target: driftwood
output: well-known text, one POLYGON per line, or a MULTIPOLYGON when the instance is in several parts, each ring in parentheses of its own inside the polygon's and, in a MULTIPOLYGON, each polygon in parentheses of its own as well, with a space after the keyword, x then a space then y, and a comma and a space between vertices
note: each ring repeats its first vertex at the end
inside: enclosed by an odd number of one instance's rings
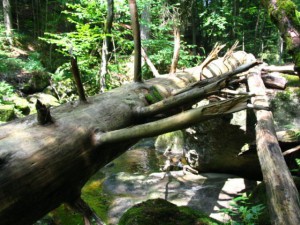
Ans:
MULTIPOLYGON (((271 224, 291 225, 300 224, 300 215, 299 213, 300 209, 299 194, 294 183, 290 172, 285 162, 281 152, 274 128, 272 112, 265 110, 255 110, 255 114, 257 118, 256 135, 257 151, 267 192, 268 200, 268 204, 271 220, 271 224)), ((248 84, 250 91, 255 93, 257 96, 252 98, 253 105, 259 105, 268 107, 268 102, 265 91, 265 88, 260 77, 260 69, 252 69, 248 77, 248 84)))
POLYGON ((80 190, 90 177, 102 167, 123 153, 141 138, 153 136, 172 131, 185 128, 193 124, 247 108, 247 102, 248 96, 242 96, 210 104, 200 108, 190 109, 190 106, 203 97, 216 92, 221 88, 226 86, 227 81, 232 75, 226 75, 215 78, 211 81, 175 96, 170 96, 173 91, 183 89, 192 82, 196 82, 199 78, 199 72, 196 68, 188 73, 181 73, 177 76, 164 76, 150 80, 144 83, 132 83, 88 99, 88 103, 66 104, 51 110, 51 122, 40 126, 34 115, 15 121, 0 126, 0 217, 1 225, 31 224, 62 203, 68 203, 84 214, 86 218, 95 218, 80 198, 80 190), (169 93, 167 98, 150 106, 145 97, 150 94, 151 87, 159 86, 169 93))
POLYGON ((278 74, 280 73, 276 73, 272 72, 274 73, 262 74, 261 77, 266 87, 269 88, 283 90, 286 88, 287 83, 287 79, 286 79, 278 74))
POLYGON ((294 65, 292 64, 290 65, 278 66, 270 65, 272 66, 267 66, 262 69, 263 72, 277 72, 286 74, 297 75, 297 73, 294 69, 294 65))

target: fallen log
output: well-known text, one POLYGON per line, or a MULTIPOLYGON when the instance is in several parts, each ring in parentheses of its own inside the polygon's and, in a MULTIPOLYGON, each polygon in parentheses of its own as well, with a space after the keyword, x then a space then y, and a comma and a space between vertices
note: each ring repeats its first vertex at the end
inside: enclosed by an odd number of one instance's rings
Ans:
MULTIPOLYGON (((274 127, 272 112, 265 110, 255 110, 255 114, 257 119, 256 132, 257 151, 262 171, 264 183, 265 183, 268 197, 268 204, 271 220, 271 224, 291 225, 300 224, 300 207, 299 194, 294 183, 290 172, 285 162, 280 148, 277 139, 274 127)), ((260 68, 253 68, 249 74, 248 81, 249 90, 257 95, 251 99, 253 105, 259 105, 268 107, 268 102, 265 91, 265 88, 260 77, 260 68)))
POLYGON ((263 68, 262 69, 263 72, 271 73, 272 72, 277 72, 286 74, 297 75, 297 73, 294 69, 294 65, 292 64, 290 65, 277 66, 273 65, 267 66, 263 68))
MULTIPOLYGON (((248 96, 238 97, 215 103, 199 108, 189 110, 164 119, 148 123, 147 120, 157 120, 156 115, 166 113, 173 114, 170 104, 174 107, 187 106, 202 98, 210 92, 216 91, 226 84, 226 77, 221 77, 213 82, 201 87, 196 87, 197 91, 192 90, 176 95, 176 98, 163 104, 153 106, 148 104, 145 96, 149 94, 150 88, 159 84, 168 92, 184 88, 191 82, 196 82, 199 78, 199 73, 196 69, 191 73, 184 73, 177 76, 156 78, 143 83, 132 83, 88 99, 88 103, 73 104, 69 103, 51 110, 51 122, 44 125, 39 124, 34 115, 15 121, 0 126, 0 217, 1 225, 24 225, 31 224, 62 203, 67 203, 74 207, 79 207, 78 211, 83 211, 82 208, 86 208, 80 197, 81 189, 90 177, 102 167, 126 151, 129 147, 137 142, 140 138, 152 136, 175 130, 186 128, 192 124, 238 111, 246 108, 248 96)), ((86 218, 98 218, 90 214, 91 210, 87 209, 83 213, 86 218)))
POLYGON ((274 73, 262 74, 261 77, 266 87, 269 88, 283 90, 286 88, 287 83, 287 79, 286 79, 278 74, 280 73, 278 73, 272 72, 274 73))

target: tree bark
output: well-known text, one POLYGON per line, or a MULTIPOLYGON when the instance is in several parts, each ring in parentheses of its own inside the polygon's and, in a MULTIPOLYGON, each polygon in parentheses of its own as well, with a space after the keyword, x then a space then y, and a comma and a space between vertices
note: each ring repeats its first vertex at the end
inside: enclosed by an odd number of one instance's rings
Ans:
POLYGON ((285 42, 287 51, 292 55, 294 60, 295 66, 295 70, 300 74, 300 22, 297 15, 297 6, 290 0, 260 0, 269 13, 274 24, 276 25, 280 32, 282 37, 285 42))
MULTIPOLYGON (((268 197, 268 204, 271 220, 271 224, 290 225, 300 224, 300 206, 299 195, 289 170, 285 162, 280 148, 277 139, 274 127, 272 112, 264 110, 254 110, 257 118, 256 136, 257 151, 262 171, 264 183, 265 183, 268 197)), ((248 78, 248 84, 250 91, 256 94, 256 97, 252 98, 253 105, 258 105, 268 107, 268 102, 265 91, 265 88, 260 77, 260 71, 257 69, 253 69, 248 78)))
POLYGON ((83 85, 81 79, 80 72, 78 67, 77 60, 76 56, 73 56, 71 52, 71 69, 73 76, 74 79, 76 84, 77 90, 79 97, 80 101, 85 102, 87 101, 86 98, 83 85))
POLYGON ((174 49, 172 61, 170 69, 170 74, 175 74, 178 64, 180 52, 180 39, 181 41, 180 34, 180 28, 176 26, 173 28, 174 38, 174 49))
POLYGON ((141 44, 140 31, 140 27, 138 18, 138 14, 136 2, 135 0, 129 0, 129 5, 131 17, 131 26, 133 31, 134 43, 134 81, 136 82, 140 82, 142 81, 141 66, 141 44))
POLYGON ((267 66, 262 69, 264 73, 265 72, 276 72, 283 73, 287 74, 296 75, 296 73, 294 69, 294 65, 290 65, 278 66, 270 65, 272 66, 267 66))
POLYGON ((13 44, 13 30, 12 21, 11 8, 10 1, 8 0, 2 0, 3 8, 4 23, 5 27, 6 36, 7 40, 12 47, 13 44))
POLYGON ((107 0, 107 14, 105 28, 104 27, 105 37, 103 41, 102 50, 101 60, 102 58, 100 73, 100 92, 104 92, 104 91, 106 87, 106 83, 107 67, 110 53, 111 49, 111 36, 110 38, 112 26, 114 15, 114 1, 112 0, 107 0))
POLYGON ((286 88, 287 83, 287 79, 286 79, 278 74, 279 73, 271 73, 267 74, 262 74, 261 77, 266 87, 269 88, 283 90, 286 88))
MULTIPOLYGON (((199 71, 196 70, 192 73, 187 73, 172 77, 166 76, 149 80, 144 83, 133 83, 88 99, 88 104, 66 104, 51 110, 52 123, 44 125, 39 124, 34 115, 2 125, 0 129, 0 218, 1 225, 24 225, 31 224, 62 203, 74 204, 80 197, 80 192, 82 187, 92 175, 102 167, 123 153, 141 138, 152 136, 175 130, 186 128, 192 124, 247 108, 247 97, 239 97, 208 105, 201 108, 192 109, 167 118, 145 124, 147 120, 157 120, 156 115, 163 113, 175 114, 168 106, 159 106, 148 116, 139 116, 139 112, 147 111, 149 106, 145 98, 151 87, 160 84, 171 92, 187 86, 191 82, 199 80, 199 71)), ((182 103, 180 98, 174 100, 185 106, 203 97, 199 92, 197 97, 192 90, 181 94, 188 99, 182 103), (193 98, 187 97, 193 94, 193 98)), ((220 77, 219 85, 226 84, 224 77, 220 77)))

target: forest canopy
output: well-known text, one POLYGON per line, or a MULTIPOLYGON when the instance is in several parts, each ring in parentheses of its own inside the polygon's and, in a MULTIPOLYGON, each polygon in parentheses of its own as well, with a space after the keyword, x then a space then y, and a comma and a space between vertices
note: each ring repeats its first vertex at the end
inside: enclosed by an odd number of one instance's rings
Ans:
MULTIPOLYGON (((71 76, 68 64, 68 60, 70 49, 77 58, 85 87, 89 96, 99 92, 101 83, 99 77, 103 44, 106 37, 110 37, 112 41, 109 47, 110 54, 108 60, 108 72, 105 76, 104 88, 108 90, 118 86, 125 81, 130 80, 130 65, 132 61, 133 41, 130 28, 130 15, 127 1, 114 0, 114 16, 111 33, 105 32, 105 27, 107 12, 107 2, 103 0, 92 0, 58 1, 38 0, 32 1, 23 0, 19 1, 10 1, 12 34, 14 42, 14 46, 22 49, 29 50, 30 62, 41 69, 50 72, 54 87, 59 80, 68 83, 71 76)), ((226 0, 180 1, 158 0, 149 1, 143 0, 137 2, 140 17, 142 45, 150 59, 154 64, 160 74, 167 73, 170 69, 173 51, 173 28, 178 27, 180 31, 180 55, 178 63, 178 69, 192 67, 204 59, 216 42, 220 41, 230 46, 238 39, 240 43, 240 49, 253 54, 257 57, 273 64, 280 64, 284 62, 290 62, 291 58, 284 49, 284 43, 275 26, 271 21, 267 11, 261 4, 259 0, 252 1, 226 0)), ((0 28, 2 43, 2 50, 4 59, 10 61, 16 61, 16 67, 22 67, 18 61, 7 58, 5 32, 4 19, 0 28)), ((148 66, 144 63, 142 70, 144 78, 152 77, 152 73, 148 66)), ((62 96, 61 102, 71 100, 74 96, 62 96)), ((2 67, 2 74, 6 72, 2 67)), ((68 93, 74 92, 70 89, 68 93)))

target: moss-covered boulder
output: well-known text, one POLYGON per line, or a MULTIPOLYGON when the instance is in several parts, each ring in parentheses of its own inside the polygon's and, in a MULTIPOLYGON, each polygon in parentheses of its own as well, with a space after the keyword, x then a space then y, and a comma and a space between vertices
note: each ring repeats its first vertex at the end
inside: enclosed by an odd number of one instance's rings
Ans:
POLYGON ((56 106, 60 105, 58 101, 58 99, 51 95, 43 93, 38 93, 31 95, 27 98, 30 103, 34 103, 35 104, 37 99, 41 101, 41 102, 47 106, 56 106))
POLYGON ((33 72, 22 76, 23 83, 22 81, 20 84, 20 89, 23 93, 30 94, 43 91, 50 83, 50 77, 49 73, 42 71, 35 71, 33 72))
POLYGON ((13 96, 9 98, 9 102, 10 101, 14 104, 16 109, 20 111, 21 111, 22 114, 27 115, 30 113, 29 102, 25 99, 17 96, 13 96))
POLYGON ((0 105, 0 121, 2 122, 6 122, 11 120, 14 119, 15 116, 14 111, 14 105, 0 105))
POLYGON ((48 107, 55 106, 56 106, 60 105, 58 99, 51 95, 43 93, 36 93, 32 95, 29 95, 27 98, 28 102, 29 100, 30 106, 30 112, 31 114, 36 113, 36 109, 35 106, 37 99, 41 102, 48 107))
POLYGON ((124 213, 119 222, 119 225, 180 225, 216 225, 221 223, 203 214, 193 210, 187 207, 179 207, 163 199, 152 199, 138 204, 132 207, 124 213))

